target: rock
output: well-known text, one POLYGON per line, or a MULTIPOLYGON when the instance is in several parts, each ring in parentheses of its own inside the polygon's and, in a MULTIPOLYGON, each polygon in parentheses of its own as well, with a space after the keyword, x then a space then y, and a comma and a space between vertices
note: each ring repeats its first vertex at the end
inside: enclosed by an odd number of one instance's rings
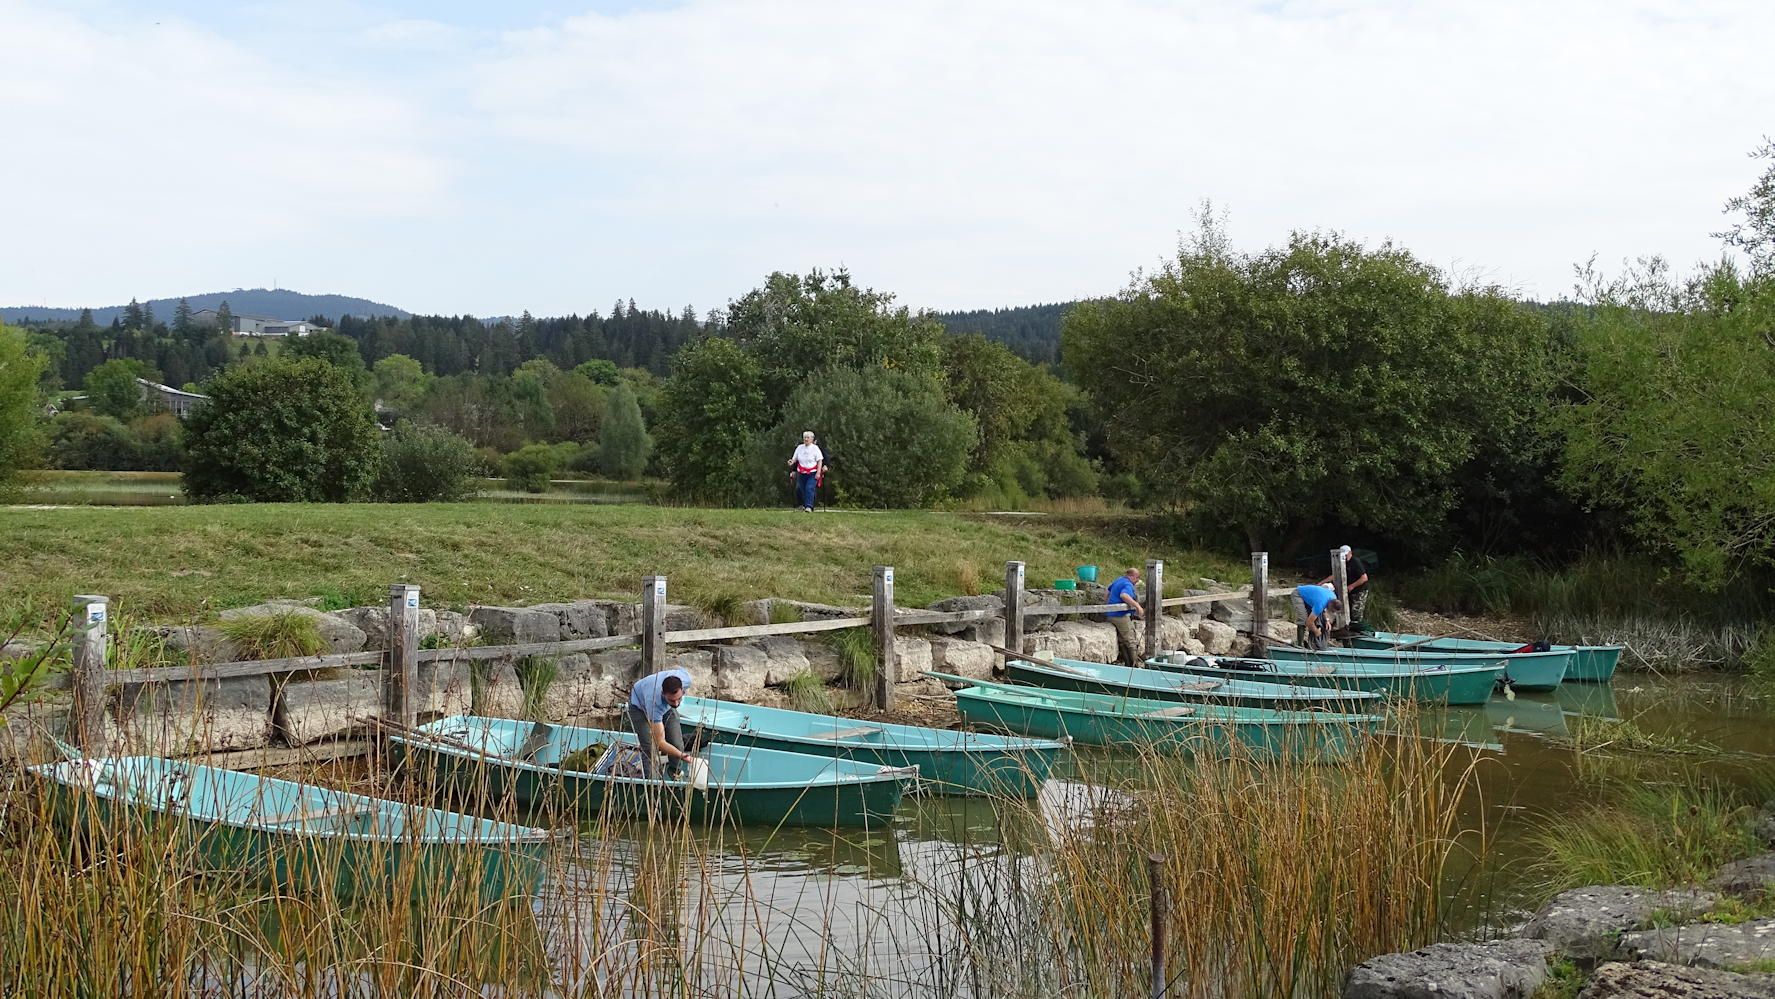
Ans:
POLYGON ((518 718, 524 715, 524 692, 513 665, 505 662, 474 664, 473 703, 472 712, 477 715, 508 718, 518 718))
POLYGON ((269 744, 272 733, 272 697, 269 679, 264 675, 220 680, 176 681, 119 688, 106 718, 106 740, 124 752, 160 755, 182 755, 202 751, 219 751, 260 748, 269 744))
POLYGON ((600 670, 603 676, 618 684, 625 690, 642 676, 642 664, 641 651, 637 649, 625 649, 594 653, 589 656, 590 664, 600 670))
POLYGON ((1763 918, 1736 924, 1703 923, 1623 933, 1617 950, 1628 960, 1650 960, 1728 970, 1753 963, 1775 959, 1775 918, 1763 918))
POLYGON ((600 599, 588 601, 604 612, 608 635, 638 635, 640 631, 640 602, 600 599))
MULTIPOLYGON (((365 649, 385 649, 389 646, 388 633, 388 620, 389 612, 387 607, 355 607, 332 612, 332 616, 338 617, 362 631, 365 636, 365 649)), ((420 639, 438 631, 438 611, 421 607, 418 615, 420 639)))
POLYGON ((771 613, 774 597, 741 602, 736 609, 734 620, 730 623, 734 625, 764 625, 770 623, 771 613))
POLYGON ((1026 634, 1050 628, 1058 619, 1057 613, 1061 606, 1060 600, 1054 595, 1054 591, 1032 591, 1026 591, 1024 606, 1025 613, 1024 628, 1026 634))
POLYGON ((1027 655, 1049 658, 1064 658, 1079 659, 1078 636, 1052 631, 1025 634, 1023 652, 1027 655))
POLYGON ((972 624, 955 633, 954 637, 966 641, 1001 646, 1006 645, 1006 627, 1002 617, 972 624))
POLYGON ((183 652, 189 662, 198 664, 230 661, 234 659, 231 647, 224 633, 218 628, 194 625, 149 629, 160 633, 165 649, 183 652))
POLYGON ((1765 805, 1753 821, 1753 831, 1765 846, 1775 848, 1775 801, 1765 805))
POLYGON ((783 605, 794 608, 799 613, 799 620, 806 622, 857 617, 866 617, 870 615, 870 608, 843 607, 777 598, 772 604, 783 605))
POLYGON ((1523 928, 1522 935, 1529 938, 1546 940, 1556 952, 1581 960, 1606 959, 1614 955, 1616 942, 1621 933, 1644 925, 1654 913, 1679 913, 1678 919, 1705 911, 1718 902, 1718 896, 1710 892, 1688 891, 1659 891, 1631 886, 1591 886, 1561 893, 1548 902, 1523 928))
POLYGON ((699 630, 711 626, 708 615, 698 607, 688 605, 666 604, 663 625, 665 631, 699 630))
POLYGON ((1194 628, 1200 621, 1190 622, 1181 618, 1168 615, 1161 619, 1160 636, 1161 650, 1148 650, 1149 654, 1156 654, 1163 651, 1174 651, 1181 650, 1186 640, 1192 640, 1194 628))
MULTIPOLYGON (((782 670, 761 644, 747 643, 720 647, 714 652, 714 670, 718 684, 727 690, 739 692, 731 698, 752 702, 767 685, 780 685, 794 674, 782 670)), ((804 668, 807 661, 804 655, 802 661, 804 668)))
POLYGON ((1354 967, 1345 979, 1343 999, 1527 999, 1546 978, 1547 943, 1536 940, 1501 940, 1483 943, 1463 944, 1438 943, 1413 952, 1382 955, 1354 967))
MULTIPOLYGON (((1068 657, 1092 662, 1113 663, 1118 661, 1118 649, 1115 629, 1111 624, 1081 621, 1060 621, 1054 627, 1054 632, 1076 647, 1077 653, 1068 657)), ((1137 622, 1137 627, 1144 627, 1143 623, 1137 622)))
POLYGON ((0 660, 15 661, 34 656, 41 652, 46 646, 45 642, 28 639, 13 639, 0 644, 0 660))
POLYGON ((1775 853, 1767 853, 1727 864, 1720 871, 1716 884, 1721 891, 1728 894, 1750 897, 1760 895, 1775 889, 1775 853))
POLYGON ((618 683, 610 674, 608 665, 584 654, 570 654, 551 660, 552 668, 539 671, 533 663, 526 669, 513 669, 519 685, 518 709, 511 717, 530 716, 527 705, 534 703, 539 713, 551 721, 571 722, 588 715, 606 714, 627 701, 628 683, 618 683))
POLYGON ((895 635, 895 654, 897 665, 897 671, 895 677, 897 683, 907 683, 924 679, 921 674, 932 668, 933 659, 930 641, 924 639, 895 635))
POLYGON ((1209 619, 1197 626, 1196 637, 1202 644, 1205 652, 1211 655, 1226 655, 1231 654, 1235 639, 1239 637, 1232 627, 1222 622, 1209 619))
POLYGON ((1775 974, 1740 974, 1647 961, 1628 963, 1606 963, 1597 968, 1577 999, 1775 999, 1775 974))
MULTIPOLYGON (((1002 621, 1003 607, 1003 600, 1001 596, 990 594, 973 596, 957 596, 938 601, 928 606, 930 610, 948 613, 967 611, 989 610, 1002 621)), ((933 624, 928 626, 932 632, 945 635, 955 635, 979 624, 981 622, 951 622, 933 624)))
POLYGON ((339 678, 279 684, 274 713, 274 726, 287 745, 298 746, 342 735, 365 727, 363 717, 381 717, 383 713, 383 692, 380 674, 370 673, 339 678))
POLYGON ((560 623, 556 615, 550 611, 522 607, 476 606, 469 609, 467 616, 468 622, 480 630, 481 634, 492 644, 525 644, 558 640, 560 623))
POLYGON ((433 612, 435 621, 432 631, 426 631, 424 610, 422 607, 421 620, 422 638, 433 634, 440 635, 454 644, 471 640, 479 635, 481 629, 469 623, 465 614, 447 610, 437 610, 433 612))
POLYGON ((470 713, 473 700, 473 685, 471 665, 468 661, 438 661, 419 664, 417 672, 418 689, 415 693, 415 710, 420 715, 452 716, 470 713))
POLYGON ((1240 598, 1232 600, 1215 601, 1210 607, 1208 618, 1228 625, 1237 631, 1249 631, 1254 623, 1249 598, 1240 598))
POLYGON ((811 663, 804 644, 789 636, 768 636, 749 643, 765 657, 765 674, 761 684, 775 687, 784 685, 791 678, 803 672, 812 671, 811 663))
POLYGON ((981 643, 934 637, 931 642, 933 669, 974 679, 991 679, 996 662, 996 655, 989 646, 981 643))
POLYGON ((597 601, 578 601, 567 603, 549 603, 533 605, 530 610, 552 613, 556 618, 558 625, 556 637, 562 640, 602 637, 610 634, 607 624, 607 613, 597 601))
POLYGON ((1296 638, 1297 626, 1290 620, 1272 618, 1269 622, 1266 633, 1272 642, 1292 644, 1296 638))

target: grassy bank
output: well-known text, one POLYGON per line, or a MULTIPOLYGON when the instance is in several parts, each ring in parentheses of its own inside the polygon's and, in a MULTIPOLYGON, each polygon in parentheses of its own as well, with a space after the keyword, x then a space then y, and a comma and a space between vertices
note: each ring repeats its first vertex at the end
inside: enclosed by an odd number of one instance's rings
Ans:
POLYGON ((1142 520, 1111 516, 996 517, 919 511, 800 514, 784 510, 716 510, 627 506, 562 507, 482 504, 262 505, 115 509, 0 509, 0 604, 61 607, 73 593, 109 593, 117 612, 141 618, 184 619, 272 598, 324 597, 341 606, 382 602, 392 581, 418 582, 428 605, 438 607, 599 597, 635 598, 645 574, 667 574, 673 602, 715 604, 770 595, 832 603, 867 602, 873 564, 895 565, 898 602, 910 605, 1001 586, 1006 559, 1025 560, 1031 586, 1073 575, 1076 565, 1125 566, 1165 558, 1170 589, 1182 588, 1200 575, 1236 582, 1244 567, 1227 561, 1160 546, 1144 534, 1142 520))

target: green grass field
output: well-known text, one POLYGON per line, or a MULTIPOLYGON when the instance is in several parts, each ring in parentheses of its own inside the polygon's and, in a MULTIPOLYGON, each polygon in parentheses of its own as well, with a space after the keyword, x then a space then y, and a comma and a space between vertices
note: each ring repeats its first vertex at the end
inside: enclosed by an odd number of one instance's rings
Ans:
POLYGON ((1076 565, 1097 564, 1109 573, 1152 557, 1166 560, 1169 590, 1176 592, 1204 574, 1229 583, 1249 578, 1243 564, 1162 546, 1148 538, 1145 520, 1124 516, 997 516, 920 511, 799 513, 788 510, 717 510, 624 505, 549 506, 466 504, 281 504, 115 508, 0 509, 0 606, 62 607, 73 593, 109 593, 116 615, 165 621, 199 618, 218 610, 269 599, 321 596, 338 606, 381 603, 392 581, 419 583, 427 606, 460 608, 471 603, 526 603, 601 597, 636 599, 643 575, 667 574, 672 602, 711 605, 768 596, 836 603, 868 602, 873 564, 895 565, 897 603, 914 606, 955 594, 999 588, 1006 559, 1024 559, 1030 587, 1073 576, 1076 565))

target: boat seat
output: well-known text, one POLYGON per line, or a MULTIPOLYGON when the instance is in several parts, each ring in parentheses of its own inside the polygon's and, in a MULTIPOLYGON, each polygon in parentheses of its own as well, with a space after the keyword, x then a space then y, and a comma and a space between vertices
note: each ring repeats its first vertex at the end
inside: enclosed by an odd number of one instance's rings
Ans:
POLYGON ((1328 664, 1326 665, 1314 666, 1309 669, 1310 673, 1318 675, 1325 675, 1334 673, 1336 669, 1335 665, 1328 664))
POLYGON ((1139 717, 1152 717, 1152 718, 1185 716, 1194 714, 1196 710, 1194 706, 1188 705, 1178 705, 1171 707, 1164 708, 1142 713, 1139 717))
POLYGON ((883 731, 881 727, 866 725, 808 735, 811 739, 834 740, 859 736, 878 734, 883 731))
POLYGON ((312 809, 301 808, 286 812, 261 817, 257 820, 262 824, 274 826, 304 824, 309 822, 335 819, 348 820, 376 814, 376 809, 372 806, 361 804, 346 805, 312 809))
POLYGON ((1185 683, 1179 683, 1175 689, 1186 691, 1201 691, 1214 689, 1224 685, 1224 681, 1214 680, 1204 680, 1200 681, 1185 683))

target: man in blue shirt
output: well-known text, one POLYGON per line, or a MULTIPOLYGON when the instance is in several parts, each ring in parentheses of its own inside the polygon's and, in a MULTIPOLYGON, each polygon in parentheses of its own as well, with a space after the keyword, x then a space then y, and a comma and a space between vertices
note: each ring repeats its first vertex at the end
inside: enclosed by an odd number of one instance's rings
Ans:
POLYGON ((1111 584, 1108 590, 1108 603, 1125 605, 1128 609, 1107 612, 1105 616, 1116 629, 1119 660, 1124 666, 1137 667, 1141 665, 1144 645, 1142 629, 1135 626, 1134 621, 1144 619, 1144 610, 1137 596, 1136 587, 1141 575, 1138 568, 1130 568, 1111 584))
POLYGON ((627 708, 628 719, 643 749, 643 770, 646 777, 656 777, 654 752, 663 753, 668 759, 665 770, 665 776, 674 778, 692 756, 693 747, 687 747, 676 709, 693 681, 687 670, 672 668, 643 677, 633 685, 627 708))
POLYGON ((1295 588, 1293 597, 1299 617, 1305 625, 1309 646, 1316 649, 1324 649, 1330 645, 1330 630, 1325 615, 1327 610, 1339 609, 1342 605, 1336 598, 1334 589, 1319 585, 1302 585, 1295 588))

